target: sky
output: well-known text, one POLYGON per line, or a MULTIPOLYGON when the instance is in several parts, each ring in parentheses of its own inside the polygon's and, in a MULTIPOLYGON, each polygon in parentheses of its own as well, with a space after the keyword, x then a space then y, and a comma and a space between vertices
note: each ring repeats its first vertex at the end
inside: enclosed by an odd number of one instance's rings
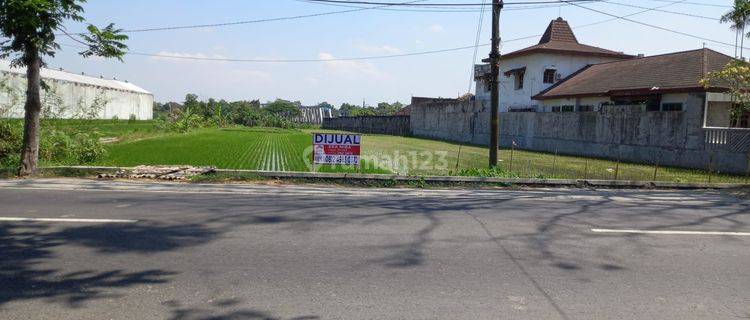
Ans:
MULTIPOLYGON (((329 61, 269 63, 184 60, 149 56, 127 55, 123 61, 79 57, 74 40, 60 37, 64 49, 46 60, 49 67, 132 82, 152 92, 158 102, 183 101, 186 94, 193 93, 203 99, 252 100, 270 101, 279 98, 300 101, 307 106, 324 101, 337 105, 347 103, 375 105, 379 102, 408 102, 412 96, 455 97, 469 90, 474 49, 386 59, 347 61, 333 61, 329 59, 414 53, 474 45, 480 14, 476 6, 461 12, 366 10, 300 19, 193 29, 130 33, 127 43, 131 51, 172 56, 267 60, 316 59, 329 61)), ((536 44, 550 21, 560 16, 569 21, 581 43, 627 53, 652 55, 707 47, 734 56, 734 48, 621 20, 610 21, 587 27, 575 27, 613 19, 609 16, 570 5, 517 10, 518 5, 507 5, 501 16, 501 35, 504 41, 534 35, 531 39, 503 42, 501 52, 506 53, 536 44)), ((86 21, 99 26, 115 23, 118 28, 129 29, 219 23, 283 17, 347 10, 341 7, 295 0, 139 0, 117 1, 90 0, 84 5, 86 21)), ((610 3, 591 3, 584 6, 619 16, 644 10, 615 4, 621 3, 649 8, 670 5, 661 9, 692 15, 717 18, 730 9, 731 0, 687 0, 669 5, 678 0, 608 0, 610 3)), ((717 20, 654 11, 629 17, 634 20, 721 42, 735 44, 735 33, 717 20)), ((486 10, 479 44, 489 44, 491 13, 486 10)), ((426 0, 427 3, 479 3, 483 0, 426 0)), ((65 25, 69 31, 84 31, 85 24, 72 22, 65 25)), ((489 54, 489 45, 478 48, 477 62, 489 54)), ((521 2, 530 0, 509 0, 505 2, 521 2)))

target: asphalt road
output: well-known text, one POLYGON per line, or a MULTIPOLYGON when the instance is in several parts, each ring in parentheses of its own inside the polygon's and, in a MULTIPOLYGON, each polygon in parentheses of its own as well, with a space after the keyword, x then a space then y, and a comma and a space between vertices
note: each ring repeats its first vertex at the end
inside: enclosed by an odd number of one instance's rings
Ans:
POLYGON ((165 185, 90 182, 71 180, 32 180, 24 181, 0 181, 0 255, 0 319, 504 319, 750 319, 750 202, 715 191, 628 191, 550 190, 476 191, 352 190, 318 187, 165 185), (95 220, 14 221, 7 218, 95 220), (646 231, 672 231, 677 233, 639 233, 646 231))

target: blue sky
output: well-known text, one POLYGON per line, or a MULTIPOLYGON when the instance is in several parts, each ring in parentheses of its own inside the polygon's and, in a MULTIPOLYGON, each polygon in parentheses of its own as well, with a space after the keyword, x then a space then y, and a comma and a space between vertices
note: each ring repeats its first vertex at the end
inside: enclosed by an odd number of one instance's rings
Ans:
MULTIPOLYGON (((411 96, 431 96, 454 97, 468 89, 473 50, 380 60, 297 63, 260 63, 195 61, 127 55, 124 63, 99 59, 85 59, 78 56, 75 48, 65 47, 56 57, 46 61, 50 67, 130 81, 154 93, 157 101, 182 101, 186 93, 197 93, 201 98, 248 99, 271 100, 277 98, 299 100, 308 105, 326 101, 338 105, 343 102, 374 104, 381 101, 408 101, 411 96)), ((133 33, 127 43, 132 51, 173 55, 250 59, 327 59, 333 57, 355 57, 417 52, 474 45, 479 12, 403 12, 369 10, 303 19, 200 29, 133 33)), ((117 1, 90 0, 85 6, 88 21, 101 26, 113 21, 119 27, 128 29, 180 25, 207 24, 345 10, 344 8, 292 0, 139 0, 117 1)), ((634 54, 642 53, 649 55, 702 48, 704 41, 618 20, 573 30, 582 43, 634 54)), ((541 34, 551 20, 561 15, 574 27, 611 18, 605 15, 565 5, 561 8, 507 11, 502 15, 501 30, 504 40, 541 34)), ((728 43, 734 43, 734 32, 716 21, 661 12, 650 12, 631 17, 632 19, 728 43)), ((662 9, 717 18, 730 8, 684 4, 671 5, 662 9)), ((643 10, 607 3, 585 5, 620 16, 643 10)), ((611 0, 616 2, 652 8, 669 4, 663 0, 611 0)), ((505 43, 501 51, 508 52, 535 44, 536 38, 505 43)), ((481 43, 489 43, 490 13, 486 12, 481 43)), ((731 0, 688 0, 684 2, 730 6, 731 0)), ((707 47, 733 56, 733 47, 707 43, 707 47)), ((463 2, 478 3, 482 0, 429 0, 428 2, 463 2)), ((71 23, 66 27, 73 32, 83 30, 83 24, 71 23)), ((487 55, 490 47, 479 47, 479 60, 487 55)), ((61 38, 60 43, 73 44, 73 40, 61 38)))

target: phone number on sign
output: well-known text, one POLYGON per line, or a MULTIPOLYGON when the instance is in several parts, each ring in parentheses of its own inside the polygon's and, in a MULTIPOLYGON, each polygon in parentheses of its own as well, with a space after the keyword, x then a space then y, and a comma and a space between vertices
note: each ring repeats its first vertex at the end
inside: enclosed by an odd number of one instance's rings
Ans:
POLYGON ((324 155, 316 154, 314 159, 316 164, 337 164, 354 165, 358 165, 360 157, 351 155, 324 155))

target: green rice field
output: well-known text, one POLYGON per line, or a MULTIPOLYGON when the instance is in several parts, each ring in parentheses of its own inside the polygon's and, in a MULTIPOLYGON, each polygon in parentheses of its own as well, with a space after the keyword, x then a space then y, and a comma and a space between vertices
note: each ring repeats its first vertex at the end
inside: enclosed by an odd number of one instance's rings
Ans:
MULTIPOLYGON (((395 173, 407 175, 484 175, 508 177, 574 179, 604 179, 687 182, 728 182, 743 183, 749 181, 746 177, 720 174, 697 170, 658 167, 646 164, 619 163, 612 161, 515 150, 500 150, 500 172, 487 173, 477 170, 488 166, 486 148, 425 139, 380 135, 364 135, 362 140, 363 146, 363 165, 360 172, 375 173, 395 173)), ((108 156, 97 165, 116 166, 161 165, 181 165, 212 166, 224 169, 245 169, 275 171, 310 171, 311 130, 291 130, 268 128, 229 128, 225 129, 203 129, 184 134, 171 133, 124 141, 108 145, 108 156)), ((333 168, 324 166, 318 170, 329 172, 353 172, 354 168, 333 168)))

